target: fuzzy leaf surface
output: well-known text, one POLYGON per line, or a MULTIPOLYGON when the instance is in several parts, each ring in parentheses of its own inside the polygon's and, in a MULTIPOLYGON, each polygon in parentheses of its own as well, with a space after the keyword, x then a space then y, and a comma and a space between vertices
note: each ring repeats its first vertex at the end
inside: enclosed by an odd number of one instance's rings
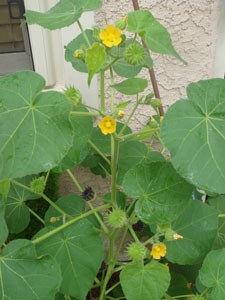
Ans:
POLYGON ((171 223, 183 209, 185 205, 187 205, 192 193, 193 187, 176 173, 171 164, 166 162, 156 162, 148 164, 146 162, 135 166, 125 174, 123 182, 124 191, 129 196, 138 199, 135 208, 137 214, 143 222, 150 224, 155 223, 164 224, 171 223))
POLYGON ((178 101, 168 110, 162 123, 161 136, 164 142, 171 154, 171 162, 179 174, 198 187, 204 190, 217 193, 224 194, 225 190, 224 179, 225 181, 225 162, 224 158, 225 146, 225 83, 223 79, 212 79, 190 84, 187 89, 188 100, 182 100, 178 101))
POLYGON ((0 179, 9 178, 16 178, 23 177, 27 175, 34 174, 49 170, 58 164, 66 154, 72 143, 73 133, 69 118, 70 106, 69 102, 64 95, 55 91, 41 92, 45 85, 44 79, 39 75, 30 71, 24 71, 0 77, 0 103, 1 101, 0 111, 0 179))
MULTIPOLYGON (((43 243, 37 244, 37 251, 39 255, 45 255, 47 254, 54 258, 61 267, 62 276, 63 280, 61 285, 60 292, 67 295, 73 296, 79 300, 85 300, 88 292, 91 287, 101 265, 103 258, 103 246, 102 241, 96 229, 89 220, 84 219, 74 224, 49 238, 43 243)), ((47 233, 48 228, 47 228, 38 233, 47 233)))
POLYGON ((195 200, 191 200, 189 204, 172 224, 172 227, 174 231, 183 236, 183 239, 179 239, 175 241, 166 242, 167 248, 167 253, 166 258, 171 262, 183 265, 188 264, 194 264, 200 262, 211 248, 214 241, 217 233, 218 223, 218 212, 212 207, 199 201, 195 200))
POLYGON ((139 263, 127 265, 122 271, 120 277, 122 288, 127 300, 141 300, 145 299, 152 300, 160 300, 169 287, 170 275, 168 269, 163 265, 153 260, 146 265, 139 263))
POLYGON ((199 272, 199 278, 202 284, 206 287, 210 288, 209 292, 210 294, 210 299, 221 299, 221 300, 225 298, 225 248, 222 249, 214 250, 208 253, 199 272))
MULTIPOLYGON (((29 191, 15 184, 16 183, 11 183, 10 189, 6 200, 5 215, 5 217, 8 227, 10 233, 18 233, 22 231, 29 225, 30 219, 30 214, 29 209, 26 204, 26 201, 29 200, 36 199, 40 198, 40 196, 29 191)), ((34 177, 30 176, 28 176, 17 180, 18 182, 28 186, 34 177)))
POLYGON ((0 267, 1 271, 0 278, 0 291, 1 299, 26 300, 54 300, 61 282, 61 274, 59 265, 52 259, 50 257, 38 258, 35 251, 34 247, 30 241, 26 240, 16 240, 9 243, 5 249, 1 253, 0 267))

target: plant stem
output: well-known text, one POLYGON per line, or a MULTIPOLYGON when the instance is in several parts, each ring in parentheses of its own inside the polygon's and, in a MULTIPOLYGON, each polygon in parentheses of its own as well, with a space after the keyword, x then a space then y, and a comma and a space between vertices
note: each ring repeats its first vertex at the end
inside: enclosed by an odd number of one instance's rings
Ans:
POLYGON ((120 138, 121 135, 124 131, 128 125, 136 110, 139 104, 138 97, 137 95, 137 98, 136 103, 131 112, 127 120, 124 124, 118 135, 119 135, 120 138))
MULTIPOLYGON (((148 69, 154 93, 156 98, 161 99, 157 82, 155 75, 154 69, 153 68, 149 69, 151 68, 148 69)), ((138 0, 132 0, 133 6, 135 11, 140 9, 138 0)), ((160 105, 158 109, 160 117, 164 115, 164 111, 162 105, 160 105)), ((149 51, 148 47, 144 41, 142 39, 142 43, 147 52, 149 53, 149 51)))
POLYGON ((111 193, 112 205, 113 207, 117 207, 116 195, 117 191, 116 186, 117 172, 117 168, 119 149, 119 141, 115 135, 112 135, 111 138, 111 157, 112 161, 111 166, 111 193))
POLYGON ((111 287, 104 293, 107 295, 109 293, 116 287, 121 283, 119 282, 118 282, 111 287))
POLYGON ((99 116, 100 114, 101 113, 95 112, 84 112, 76 111, 72 111, 71 110, 70 115, 81 116, 99 116))
POLYGON ((112 65, 118 60, 120 59, 118 57, 114 59, 108 63, 109 64, 104 67, 104 71, 105 71, 110 68, 111 68, 112 65))
POLYGON ((79 191, 80 192, 82 193, 83 191, 83 189, 76 178, 68 168, 66 171, 75 185, 79 191))
POLYGON ((132 236, 134 240, 134 241, 139 243, 140 242, 136 234, 131 225, 127 228, 129 228, 130 233, 132 236))
POLYGON ((77 222, 99 211, 108 209, 111 206, 107 204, 108 205, 103 205, 88 211, 79 216, 76 217, 72 219, 58 227, 54 229, 49 232, 48 232, 40 237, 39 237, 32 241, 33 244, 37 244, 54 235, 55 234, 77 222))
MULTIPOLYGON (((109 235, 109 231, 107 227, 106 226, 97 212, 94 212, 94 214, 100 225, 106 235, 109 235)), ((90 201, 87 201, 87 203, 91 210, 94 211, 94 207, 92 205, 90 201)))
POLYGON ((28 207, 30 213, 36 217, 43 225, 45 225, 45 221, 34 211, 30 208, 28 207))
MULTIPOLYGON (((141 137, 142 132, 135 132, 135 133, 128 134, 120 137, 121 140, 123 141, 131 139, 137 137, 137 139, 140 135, 141 137)), ((155 128, 151 128, 151 129, 144 131, 143 132, 144 134, 148 134, 149 132, 149 134, 153 132, 155 132, 159 129, 155 128)))
POLYGON ((105 76, 104 78, 105 73, 104 70, 100 70, 100 108, 101 112, 104 112, 105 110, 105 76))
POLYGON ((225 214, 219 214, 218 217, 220 218, 224 218, 225 216, 225 214))
POLYGON ((111 163, 109 159, 107 158, 103 152, 101 152, 101 151, 89 138, 88 142, 91 146, 104 160, 110 165, 111 165, 111 163))
POLYGON ((17 180, 12 180, 12 182, 18 186, 38 195, 41 197, 45 200, 61 214, 67 216, 65 217, 71 218, 71 216, 66 213, 57 205, 49 198, 43 193, 39 193, 34 191, 30 188, 28 186, 24 185, 19 182, 15 181, 17 180))
POLYGON ((111 83, 110 91, 111 107, 111 112, 113 112, 114 108, 114 88, 112 87, 114 83, 114 79, 113 72, 112 68, 110 66, 110 85, 111 83))
POLYGON ((173 296, 174 299, 179 299, 183 298, 192 297, 195 295, 193 294, 188 294, 190 295, 185 295, 173 296))
POLYGON ((79 20, 78 19, 77 23, 80 30, 83 35, 83 36, 87 43, 90 48, 91 46, 91 44, 88 37, 81 24, 79 20))

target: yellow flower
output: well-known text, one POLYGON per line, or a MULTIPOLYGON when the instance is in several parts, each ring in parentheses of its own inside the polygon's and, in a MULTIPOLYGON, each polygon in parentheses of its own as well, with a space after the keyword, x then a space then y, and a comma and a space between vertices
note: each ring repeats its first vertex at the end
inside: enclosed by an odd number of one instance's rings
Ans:
POLYGON ((105 133, 105 135, 114 133, 116 130, 116 120, 110 116, 105 116, 98 124, 98 125, 101 130, 104 135, 105 133))
POLYGON ((158 244, 154 244, 152 248, 152 250, 150 254, 152 255, 154 259, 160 259, 160 258, 165 256, 166 254, 166 245, 162 243, 156 243, 158 244))
POLYGON ((102 41, 102 43, 108 47, 111 47, 116 46, 120 44, 122 40, 121 35, 121 30, 118 28, 114 27, 114 25, 107 25, 105 29, 100 30, 100 32, 99 36, 102 41))

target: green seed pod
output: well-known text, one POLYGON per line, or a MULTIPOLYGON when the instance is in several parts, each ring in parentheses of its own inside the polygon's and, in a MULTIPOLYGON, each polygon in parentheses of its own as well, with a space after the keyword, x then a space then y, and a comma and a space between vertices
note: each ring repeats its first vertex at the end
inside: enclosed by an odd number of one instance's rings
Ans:
POLYGON ((138 242, 133 242, 135 243, 130 244, 128 247, 127 251, 130 258, 135 261, 139 261, 144 259, 146 255, 146 248, 143 244, 138 242))
POLYGON ((124 58, 128 63, 132 65, 141 64, 144 62, 145 54, 146 56, 145 51, 141 45, 137 43, 131 43, 126 49, 124 53, 124 58))
POLYGON ((79 105, 81 102, 82 98, 81 94, 79 90, 71 86, 67 88, 66 89, 64 93, 64 94, 69 101, 71 101, 71 103, 75 106, 79 105))
POLYGON ((35 192, 40 193, 42 193, 44 191, 45 187, 45 178, 46 177, 42 176, 41 177, 33 179, 30 184, 31 189, 35 192))
POLYGON ((107 220, 109 225, 114 228, 121 228, 125 225, 127 220, 125 212, 119 208, 115 209, 108 215, 108 220, 107 220))

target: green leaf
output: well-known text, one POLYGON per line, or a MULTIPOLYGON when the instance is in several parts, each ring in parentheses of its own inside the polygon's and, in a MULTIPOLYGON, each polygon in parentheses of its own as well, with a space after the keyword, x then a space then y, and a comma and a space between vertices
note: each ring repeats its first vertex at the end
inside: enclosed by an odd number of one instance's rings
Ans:
MULTIPOLYGON (((85 201, 79 196, 75 194, 70 194, 61 198, 56 201, 56 205, 61 208, 64 212, 71 216, 75 217, 80 215, 84 212, 85 206, 85 201)), ((51 224, 54 226, 58 226, 63 224, 64 220, 62 214, 59 213, 54 207, 50 206, 45 215, 45 220, 46 224, 51 224), (56 222, 52 223, 51 223, 51 217, 56 218, 56 222)))
POLYGON ((70 25, 76 22, 80 17, 83 11, 83 9, 79 2, 81 1, 71 0, 60 0, 56 5, 46 12, 37 12, 35 11, 27 10, 25 14, 26 20, 28 24, 37 24, 45 28, 52 30, 62 28, 70 25))
MULTIPOLYGON (((88 140, 90 137, 92 133, 93 129, 93 124, 92 117, 88 116, 84 116, 74 115, 76 116, 71 116, 71 122, 73 129, 74 133, 73 140, 73 144, 64 158, 54 170, 54 172, 59 172, 61 173, 76 166, 82 162, 85 158, 87 155, 89 151, 88 140)), ((83 107, 79 107, 74 111, 83 111, 87 112, 88 110, 83 107)))
POLYGON ((133 167, 139 163, 144 159, 147 158, 148 153, 148 149, 147 146, 140 142, 131 140, 131 141, 120 142, 120 148, 118 160, 118 168, 117 183, 120 184, 122 183, 122 180, 126 172, 133 167))
POLYGON ((52 258, 48 257, 37 258, 34 247, 30 241, 26 240, 15 240, 8 244, 1 254, 0 267, 1 271, 0 282, 0 293, 4 299, 22 300, 35 300, 39 299, 48 300, 54 300, 61 282, 61 275, 60 268, 52 258))
POLYGON ((164 142, 171 154, 171 161, 175 169, 186 179, 198 187, 211 192, 221 193, 225 193, 225 187, 224 183, 225 177, 225 162, 224 158, 225 144, 225 81, 222 79, 211 79, 190 84, 187 89, 188 100, 181 100, 177 102, 168 110, 162 123, 161 136, 164 142))
POLYGON ((94 43, 87 51, 85 59, 85 62, 88 69, 88 85, 90 85, 92 79, 95 73, 102 67, 105 62, 107 57, 106 54, 106 50, 104 46, 98 43, 94 43))
POLYGON ((154 52, 162 54, 166 54, 171 55, 182 61, 184 63, 186 63, 180 56, 173 47, 170 35, 166 28, 159 22, 158 22, 150 12, 146 10, 141 10, 133 12, 128 14, 128 25, 127 30, 132 32, 139 33, 144 40, 148 47, 154 52))
POLYGON ((10 188, 10 180, 8 179, 3 179, 5 180, 0 180, 0 196, 1 194, 4 200, 7 196, 10 188))
POLYGON ((58 164, 66 154, 72 143, 73 134, 70 122, 68 117, 70 110, 70 106, 69 102, 63 94, 55 91, 41 92, 45 85, 44 79, 39 75, 30 71, 24 71, 0 77, 0 131, 2 134, 0 141, 0 179, 9 178, 16 178, 49 170, 58 164))
MULTIPOLYGON (((88 73, 87 67, 85 63, 82 59, 74 57, 74 53, 76 50, 80 50, 80 49, 85 51, 87 50, 89 46, 82 33, 79 35, 68 44, 65 48, 66 48, 65 55, 65 60, 71 63, 74 69, 80 72, 88 73)), ((84 31, 91 44, 94 42, 93 35, 93 31, 88 29, 84 31)))
MULTIPOLYGON (((5 217, 8 227, 10 233, 17 233, 21 232, 29 225, 30 219, 30 214, 29 209, 26 205, 26 201, 29 200, 36 199, 40 198, 40 196, 20 187, 17 185, 13 183, 11 183, 10 192, 9 190, 8 196, 6 200, 5 215, 5 217)), ((32 176, 27 176, 27 177, 20 179, 16 180, 19 182, 25 185, 29 186, 29 185, 33 178, 32 176)))
POLYGON ((113 69, 117 75, 118 75, 122 77, 128 78, 132 78, 140 73, 142 66, 140 65, 134 65, 136 66, 127 63, 125 60, 126 59, 120 59, 114 64, 113 65, 113 69))
MULTIPOLYGON (((222 248, 225 247, 225 218, 223 217, 218 219, 219 223, 217 233, 216 238, 213 244, 212 249, 222 248)), ((211 206, 217 209, 219 214, 225 214, 225 195, 219 195, 216 197, 210 197, 206 200, 209 204, 211 206)))
POLYGON ((3 198, 2 200, 0 196, 0 229, 1 227, 0 234, 0 246, 6 241, 8 234, 8 230, 5 219, 5 202, 3 198))
MULTIPOLYGON (((102 241, 93 225, 89 221, 84 219, 78 222, 49 238, 43 243, 38 244, 37 247, 38 254, 42 256, 48 254, 51 256, 60 264, 62 273, 63 280, 61 285, 60 292, 67 295, 73 296, 79 300, 84 300, 89 290, 92 286, 95 277, 100 267, 103 257, 103 248, 102 241)), ((45 234, 48 228, 44 229, 45 234)))
POLYGON ((130 12, 128 15, 127 24, 128 22, 127 30, 134 33, 141 33, 145 31, 148 26, 151 26, 155 19, 151 13, 147 10, 136 10, 138 11, 130 12))
POLYGON ((121 272, 120 277, 122 288, 127 300, 142 300, 146 299, 151 300, 160 300, 167 290, 169 286, 170 278, 169 272, 167 268, 163 265, 155 261, 151 261, 151 262, 145 265, 139 263, 127 265, 121 272))
POLYGON ((162 54, 167 54, 173 56, 181 61, 185 64, 187 64, 186 63, 176 51, 173 46, 171 38, 169 33, 166 28, 162 25, 156 20, 154 20, 152 24, 147 27, 145 33, 143 34, 143 38, 148 47, 154 52, 162 54))
POLYGON ((83 11, 91 11, 96 10, 101 8, 103 4, 103 1, 101 0, 84 0, 86 1, 80 0, 74 0, 72 1, 78 2, 79 2, 79 3, 82 7, 83 11))
POLYGON ((129 170, 124 177, 123 186, 125 192, 128 196, 139 199, 137 200, 135 208, 137 214, 142 221, 148 224, 156 223, 163 224, 171 223, 188 203, 188 201, 191 197, 193 186, 188 183, 176 173, 171 164, 167 162, 158 162, 147 164, 144 162, 129 170))
POLYGON ((193 264, 197 263, 202 260, 207 253, 211 248, 216 235, 218 224, 218 212, 213 208, 199 201, 191 200, 189 204, 177 218, 172 225, 173 230, 179 234, 183 236, 183 239, 179 239, 175 241, 166 242, 167 248, 167 253, 166 258, 171 262, 184 265, 185 264, 193 264))
POLYGON ((222 249, 214 250, 208 253, 199 272, 199 278, 203 285, 209 288, 210 299, 225 299, 225 248, 222 249))
POLYGON ((116 90, 123 94, 128 95, 135 95, 142 92, 146 89, 148 85, 148 81, 144 79, 140 78, 130 78, 128 79, 123 81, 117 84, 112 85, 116 90))

